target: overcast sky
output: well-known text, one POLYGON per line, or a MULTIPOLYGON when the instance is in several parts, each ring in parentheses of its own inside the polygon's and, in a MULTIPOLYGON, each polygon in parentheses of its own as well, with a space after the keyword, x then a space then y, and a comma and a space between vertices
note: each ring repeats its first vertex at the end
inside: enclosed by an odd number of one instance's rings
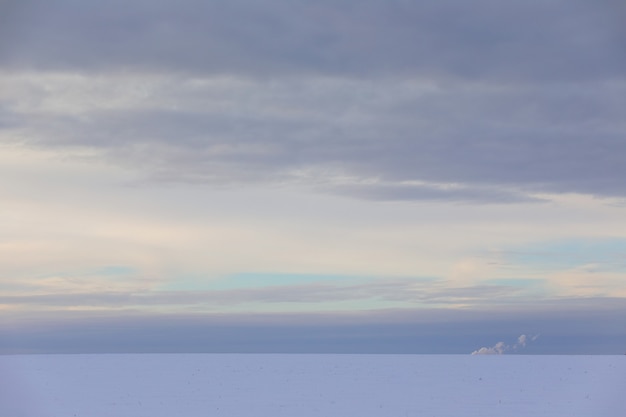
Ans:
POLYGON ((514 352, 545 353, 625 353, 626 341, 626 7, 619 0, 420 0, 206 0, 109 0, 7 0, 0 2, 0 352, 121 351, 302 351, 465 353, 504 342, 513 347, 522 333, 530 342, 514 352))

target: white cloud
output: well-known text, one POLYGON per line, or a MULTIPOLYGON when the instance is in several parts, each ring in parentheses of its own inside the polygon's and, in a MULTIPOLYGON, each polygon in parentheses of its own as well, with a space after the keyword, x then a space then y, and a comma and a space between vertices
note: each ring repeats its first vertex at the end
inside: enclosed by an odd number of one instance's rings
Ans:
POLYGON ((508 352, 513 352, 518 351, 526 347, 529 341, 535 341, 540 335, 535 335, 531 337, 521 334, 515 343, 511 345, 507 345, 506 343, 501 341, 497 343, 491 347, 481 347, 480 349, 476 350, 471 353, 473 355, 500 355, 504 354, 508 352))

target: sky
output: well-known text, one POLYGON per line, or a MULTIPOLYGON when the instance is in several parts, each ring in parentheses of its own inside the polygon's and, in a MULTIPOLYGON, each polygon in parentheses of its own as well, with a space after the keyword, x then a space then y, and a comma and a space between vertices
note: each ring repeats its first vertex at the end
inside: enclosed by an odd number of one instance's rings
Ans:
POLYGON ((0 353, 61 352, 265 352, 468 353, 484 350, 511 353, 566 354, 621 354, 626 352, 626 69, 626 6, 618 0, 475 0, 322 0, 314 2, 299 0, 113 0, 105 2, 69 0, 0 0, 0 353))

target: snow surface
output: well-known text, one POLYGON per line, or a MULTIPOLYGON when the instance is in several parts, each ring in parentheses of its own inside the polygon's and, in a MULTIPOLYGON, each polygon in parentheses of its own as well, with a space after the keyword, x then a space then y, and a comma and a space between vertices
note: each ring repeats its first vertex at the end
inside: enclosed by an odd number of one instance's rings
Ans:
POLYGON ((581 416, 626 417, 626 356, 520 356, 354 355, 150 354, 134 355, 44 355, 0 356, 0 417, 174 417, 217 416, 240 417, 296 417, 319 416, 363 417, 372 416, 398 417, 409 416, 529 416, 572 417, 581 416))

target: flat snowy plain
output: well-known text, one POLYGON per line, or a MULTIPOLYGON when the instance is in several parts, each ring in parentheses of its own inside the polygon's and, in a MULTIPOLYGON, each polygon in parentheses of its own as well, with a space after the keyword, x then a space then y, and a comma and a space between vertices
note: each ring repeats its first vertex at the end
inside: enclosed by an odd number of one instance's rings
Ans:
POLYGON ((626 417, 626 356, 461 356, 413 355, 189 354, 117 354, 113 355, 30 355, 0 356, 0 417, 170 417, 221 416, 236 417, 379 416, 392 417, 415 416, 477 416, 626 417))

